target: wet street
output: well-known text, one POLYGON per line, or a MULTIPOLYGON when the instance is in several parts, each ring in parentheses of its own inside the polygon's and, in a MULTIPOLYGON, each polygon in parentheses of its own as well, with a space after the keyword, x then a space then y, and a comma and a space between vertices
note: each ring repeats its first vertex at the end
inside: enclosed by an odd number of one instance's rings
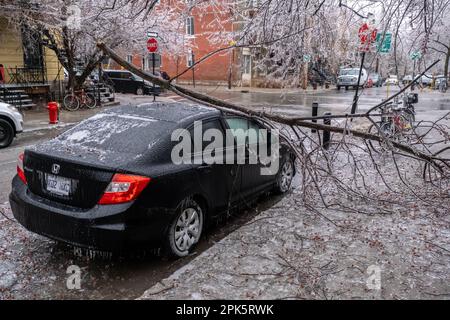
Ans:
MULTIPOLYGON (((78 255, 71 249, 26 231, 12 219, 7 203, 11 180, 15 174, 17 156, 27 147, 49 139, 66 129, 59 129, 35 131, 21 134, 9 148, 0 150, 0 209, 5 209, 5 216, 0 215, 0 276, 7 273, 9 278, 0 282, 0 298, 39 298, 48 299, 53 298, 78 299, 82 298, 97 299, 118 299, 137 298, 147 289, 183 266, 200 253, 205 250, 263 210, 270 207, 281 199, 272 197, 261 202, 244 212, 236 212, 234 217, 227 222, 213 228, 197 248, 197 252, 193 256, 175 261, 166 260, 158 256, 148 256, 143 258, 123 259, 108 259, 92 258, 87 255, 78 255), (67 268, 72 265, 78 265, 82 271, 82 290, 70 290, 66 288, 67 268)), ((320 109, 319 114, 330 111, 334 114, 350 112, 354 90, 330 90, 304 93, 299 90, 287 90, 283 93, 277 90, 246 92, 209 88, 198 88, 204 92, 228 101, 262 110, 278 112, 288 115, 311 115, 311 104, 318 101, 320 109)), ((437 117, 450 111, 450 93, 444 94, 426 89, 419 92, 419 102, 416 107, 418 120, 430 117, 437 117)), ((364 111, 385 99, 388 93, 385 87, 379 88, 364 89, 359 100, 359 111, 364 111)), ((162 99, 184 100, 167 92, 162 99)), ((139 99, 139 103, 153 101, 149 98, 139 99)), ((132 97, 128 103, 134 103, 132 97)))

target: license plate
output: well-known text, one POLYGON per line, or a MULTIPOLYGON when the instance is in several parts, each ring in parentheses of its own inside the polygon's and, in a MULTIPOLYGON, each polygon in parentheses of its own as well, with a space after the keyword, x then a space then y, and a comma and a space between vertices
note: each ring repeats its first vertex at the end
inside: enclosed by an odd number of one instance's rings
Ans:
POLYGON ((71 192, 72 186, 72 180, 64 177, 56 176, 50 174, 46 174, 46 187, 47 191, 58 195, 65 196, 69 196, 71 192))

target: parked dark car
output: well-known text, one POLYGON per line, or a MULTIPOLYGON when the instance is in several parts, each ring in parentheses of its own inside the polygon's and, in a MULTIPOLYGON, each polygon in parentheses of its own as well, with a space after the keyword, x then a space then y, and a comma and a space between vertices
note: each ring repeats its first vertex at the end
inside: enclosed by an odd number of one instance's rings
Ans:
MULTIPOLYGON (((274 190, 281 193, 289 192, 295 171, 295 159, 285 141, 281 140, 278 149, 274 154, 280 160, 278 169, 270 175, 261 175, 262 163, 228 164, 173 164, 171 153, 177 143, 170 138, 174 130, 184 128, 192 132, 201 120, 203 133, 212 128, 223 132, 227 129, 269 129, 265 124, 248 118, 224 113, 208 107, 178 103, 153 103, 132 107, 128 106, 113 108, 84 121, 56 138, 27 149, 19 158, 17 174, 13 180, 10 201, 13 213, 17 220, 30 231, 80 247, 110 251, 122 251, 128 248, 146 248, 165 247, 169 254, 179 257, 187 255, 198 241, 206 225, 226 212, 230 208, 255 199, 262 193, 274 190)), ((238 145, 234 133, 226 146, 236 153, 238 145)), ((249 150, 246 142, 247 157, 249 150)))
POLYGON ((153 84, 130 72, 125 70, 104 70, 104 76, 108 81, 112 83, 116 92, 129 93, 133 93, 138 95, 151 94, 159 95, 161 92, 161 88, 158 86, 153 86, 153 84))

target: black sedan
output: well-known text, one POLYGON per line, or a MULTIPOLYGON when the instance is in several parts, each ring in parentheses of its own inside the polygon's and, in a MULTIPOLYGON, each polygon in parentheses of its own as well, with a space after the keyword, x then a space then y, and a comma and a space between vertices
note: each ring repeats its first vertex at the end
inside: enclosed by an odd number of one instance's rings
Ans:
MULTIPOLYGON (((13 180, 10 202, 13 213, 17 220, 30 231, 76 246, 99 250, 114 251, 136 248, 154 248, 155 244, 166 248, 169 254, 179 257, 186 256, 199 240, 201 235, 208 223, 227 211, 231 207, 255 198, 262 193, 273 190, 282 193, 289 191, 295 171, 293 154, 283 139, 275 145, 277 149, 272 154, 280 161, 274 172, 262 174, 268 163, 248 161, 251 151, 248 138, 241 140, 238 135, 252 128, 272 135, 272 130, 262 123, 252 119, 224 113, 208 107, 178 103, 152 103, 133 107, 127 106, 111 109, 86 120, 55 138, 25 150, 19 157, 16 176, 13 180), (184 129, 188 132, 195 132, 200 122, 203 134, 211 129, 226 134, 231 131, 233 135, 231 139, 224 139, 224 150, 233 150, 234 161, 242 146, 239 141, 245 142, 245 162, 229 161, 221 163, 190 162, 174 163, 174 150, 181 140, 174 139, 174 132, 184 129)), ((199 147, 206 150, 208 143, 204 143, 199 147)), ((269 146, 273 139, 266 139, 269 146)))

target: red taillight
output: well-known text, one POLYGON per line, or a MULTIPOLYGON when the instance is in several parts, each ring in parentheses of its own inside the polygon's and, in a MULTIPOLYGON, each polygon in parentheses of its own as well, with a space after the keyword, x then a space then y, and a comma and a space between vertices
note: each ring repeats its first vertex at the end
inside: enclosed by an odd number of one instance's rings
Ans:
POLYGON ((117 204, 129 202, 135 200, 143 190, 147 186, 151 179, 147 177, 137 176, 133 175, 119 174, 115 174, 111 182, 108 186, 98 204, 104 205, 113 204, 117 204))
POLYGON ((21 153, 18 158, 17 167, 17 174, 24 184, 27 184, 27 181, 24 172, 23 163, 24 157, 24 153, 21 153))

